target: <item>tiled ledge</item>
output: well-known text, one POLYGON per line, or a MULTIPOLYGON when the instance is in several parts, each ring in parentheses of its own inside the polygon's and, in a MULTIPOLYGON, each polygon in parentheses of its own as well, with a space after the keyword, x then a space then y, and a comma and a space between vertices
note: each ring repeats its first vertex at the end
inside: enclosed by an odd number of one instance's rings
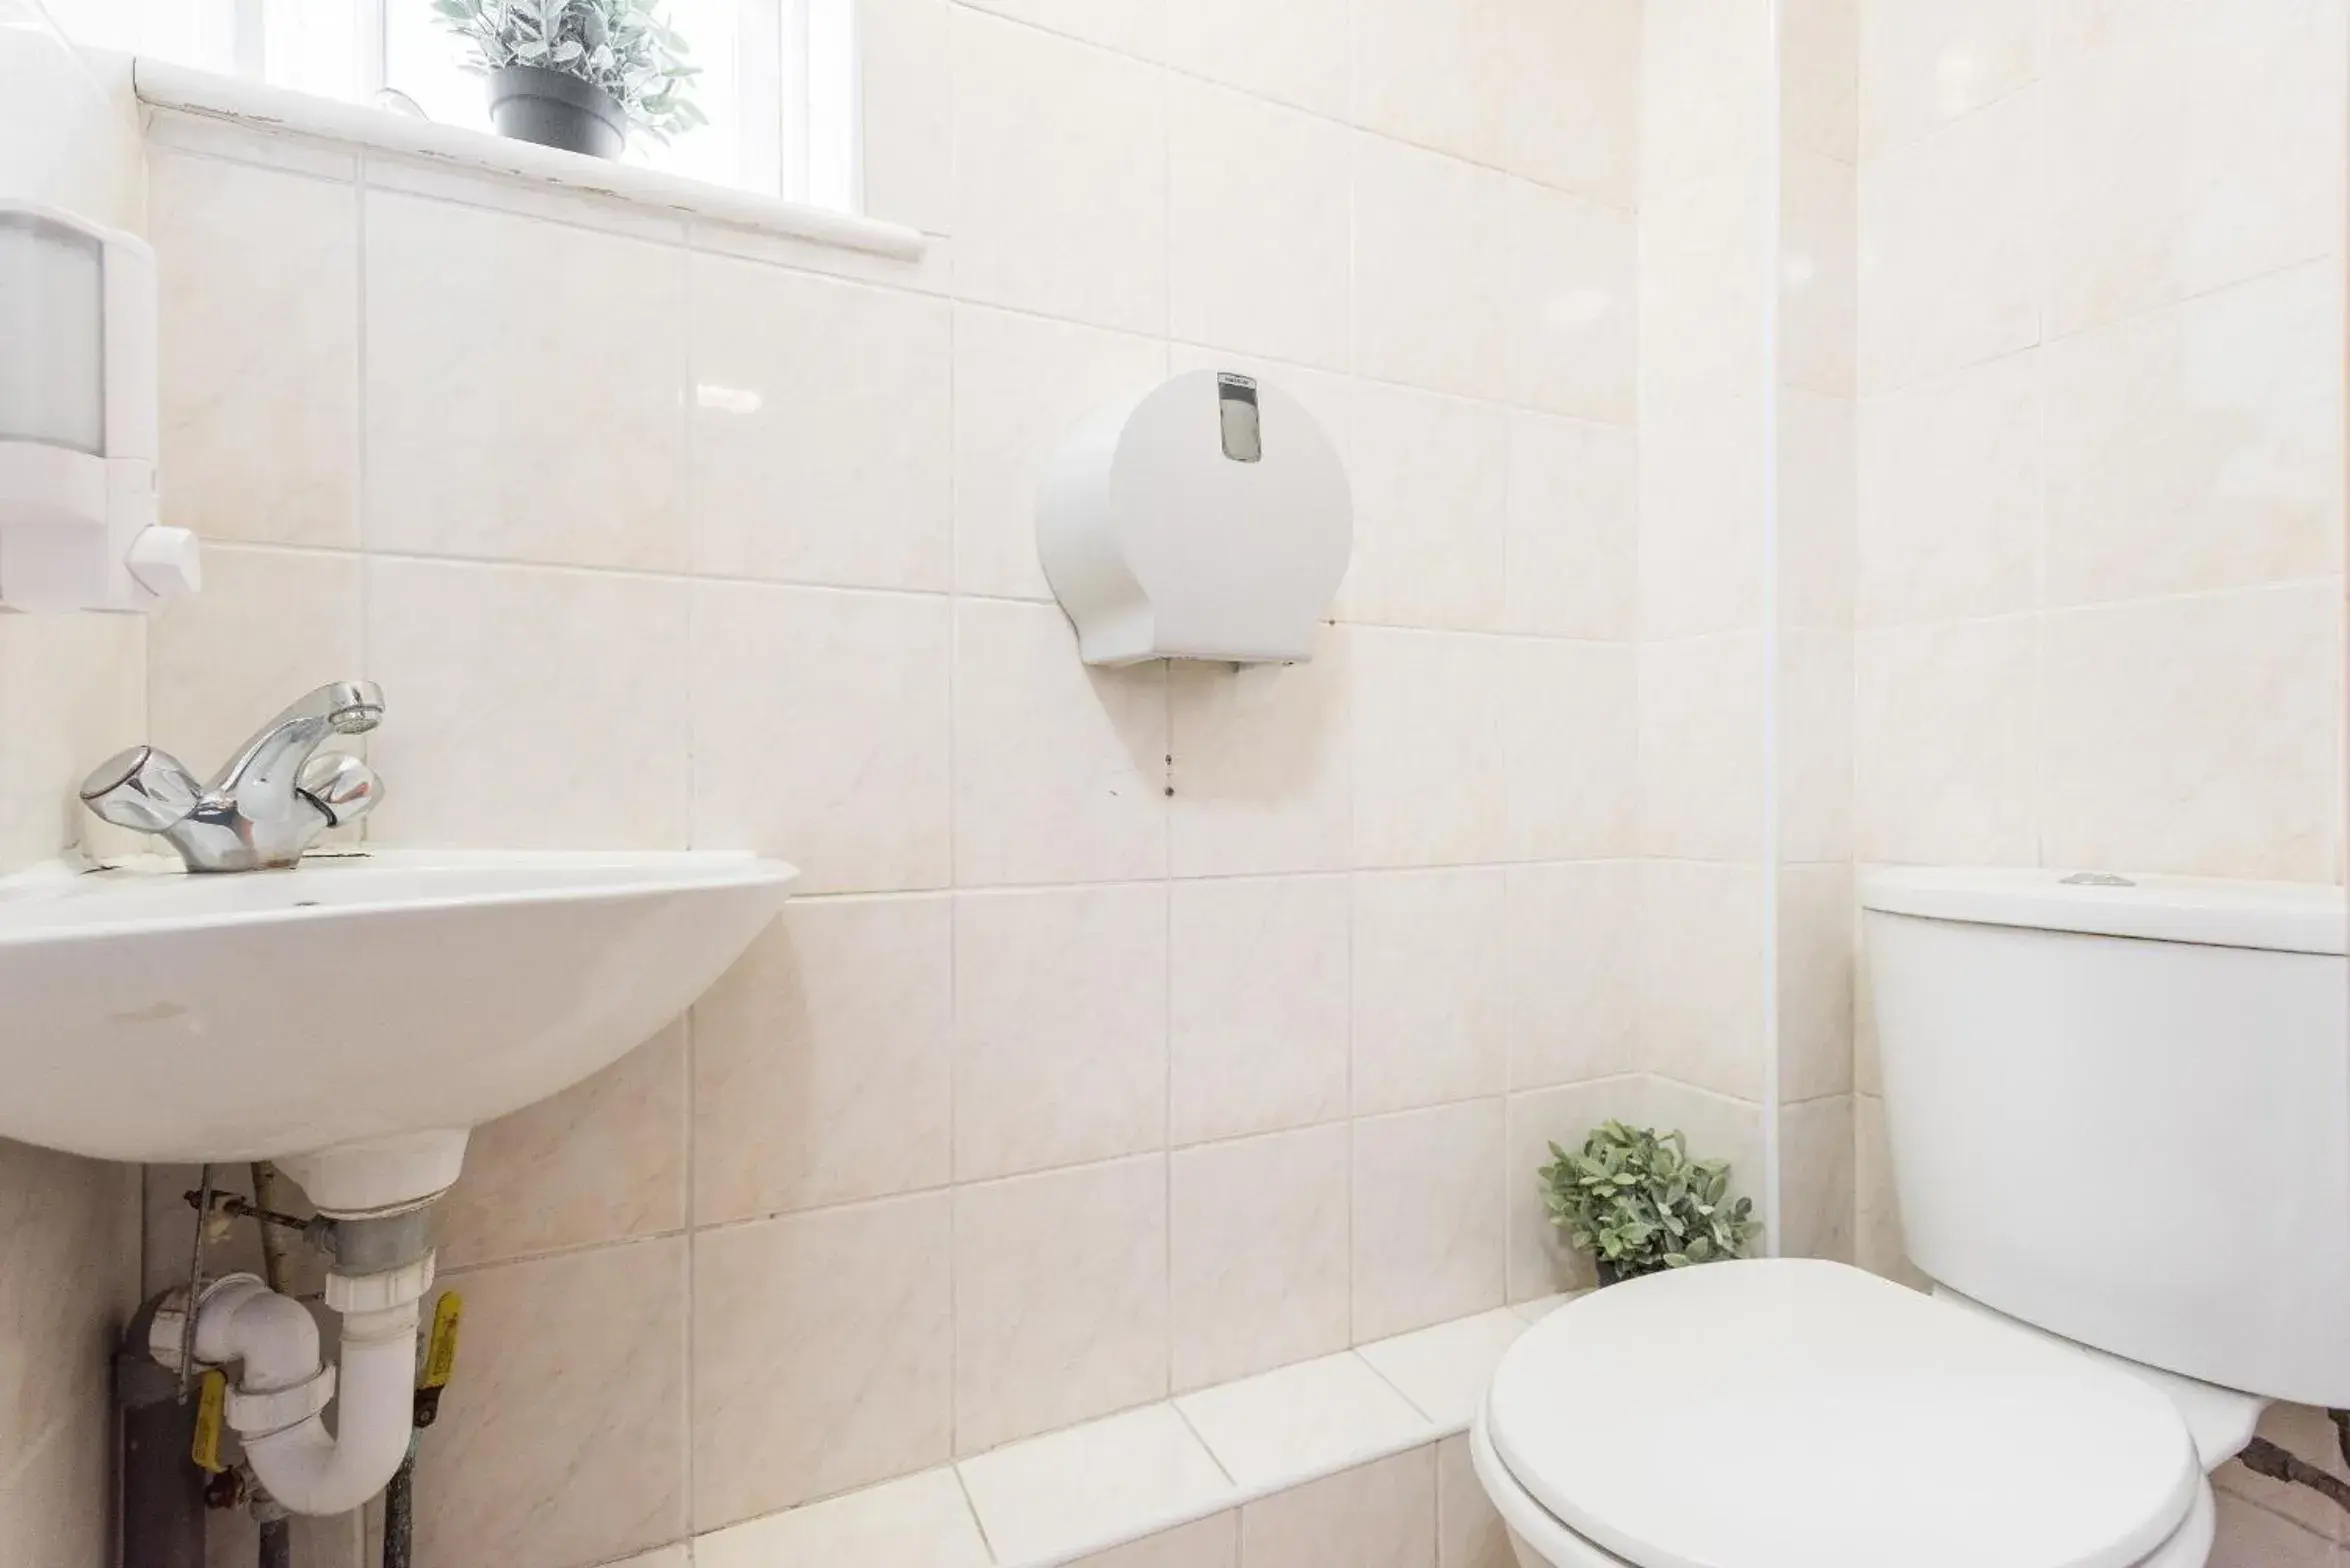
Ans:
POLYGON ((133 63, 134 92, 143 104, 491 175, 527 187, 549 187, 592 195, 663 213, 901 260, 920 258, 926 237, 910 227, 723 186, 638 166, 538 146, 485 133, 139 57, 133 63))
POLYGON ((1466 1430, 1500 1356, 1528 1324, 1568 1298, 1563 1296, 1490 1311, 1013 1443, 962 1461, 701 1536, 693 1544, 693 1568, 834 1568, 843 1563, 922 1563, 928 1568, 1052 1568, 1198 1521, 1310 1482, 1440 1441, 1466 1430))

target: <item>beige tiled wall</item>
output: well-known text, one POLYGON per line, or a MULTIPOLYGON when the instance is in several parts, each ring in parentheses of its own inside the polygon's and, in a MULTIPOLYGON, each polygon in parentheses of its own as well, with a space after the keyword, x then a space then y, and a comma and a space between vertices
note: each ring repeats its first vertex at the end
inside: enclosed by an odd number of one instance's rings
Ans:
MULTIPOLYGON (((2216 12, 2193 6, 1960 5, 1934 0, 1866 0, 1862 25, 1860 375, 1854 723, 1856 851, 1864 861, 2038 864, 2335 881, 2342 866, 2342 394, 2344 10, 2335 0, 2269 0, 2216 12)), ((1857 1223, 1874 1263, 1894 1263, 1891 1198, 1864 1179, 1857 1223)), ((1863 1041, 1859 1164, 1883 1181, 1876 1075, 1863 1041)))
POLYGON ((167 116, 153 126, 152 187, 164 271, 170 506, 212 539, 208 592, 158 621, 151 664, 156 737, 207 755, 308 681, 361 672, 385 684, 390 713, 366 749, 390 785, 376 843, 755 848, 799 863, 803 897, 687 1021, 595 1081, 479 1134, 447 1216, 449 1282, 470 1297, 465 1363, 424 1452, 421 1563, 594 1564, 1049 1428, 1558 1288, 1567 1276, 1530 1195, 1540 1139, 1639 1108, 1636 341, 1638 0, 1239 7, 898 1, 869 8, 873 206, 934 232, 921 263, 882 263, 167 116), (1086 670, 1029 542, 1038 464, 1071 421, 1105 398, 1200 364, 1253 369, 1292 387, 1346 447, 1359 499, 1355 570, 1308 666, 1086 670), (893 98, 909 76, 941 84, 937 103, 893 98))
POLYGON ((0 1140, 0 1562, 72 1568, 104 1561, 113 1533, 114 1418, 110 1364, 116 1334, 137 1300, 138 1173, 135 1167, 86 1161, 0 1140))
MULTIPOLYGON (((2343 858, 2342 566, 2345 10, 2338 0, 2261 0, 2229 6, 1862 0, 1858 498, 1853 705, 1856 851, 1864 862, 2014 863, 2338 882, 2343 858)), ((2224 1472, 2220 1564, 2329 1563, 2339 1514, 2231 1469, 2224 1472)), ((1857 1077, 1855 1233, 1863 1262, 1903 1269, 1875 1064, 1864 1032, 1857 1077)), ((2317 1462, 2335 1452, 2322 1417, 2283 1409, 2267 1428, 2317 1462)))
MULTIPOLYGON (((134 1167, 81 1160, 0 1140, 0 1563, 79 1568, 106 1562, 112 1539, 113 1414, 109 1357, 138 1287, 139 1177, 134 1167)), ((55 856, 76 836, 73 781, 137 729, 144 700, 144 622, 128 616, 0 616, 0 875, 55 856)), ((135 232, 143 223, 135 123, 120 73, 86 74, 18 0, 0 0, 0 78, 9 84, 0 112, 0 196, 48 202, 135 232)))
POLYGON ((2340 877, 2341 388, 2343 8, 2332 0, 2269 0, 2233 7, 1969 6, 1922 0, 1868 0, 1864 32, 1856 723, 1859 852, 1865 860, 2037 863, 2329 881, 2340 877))

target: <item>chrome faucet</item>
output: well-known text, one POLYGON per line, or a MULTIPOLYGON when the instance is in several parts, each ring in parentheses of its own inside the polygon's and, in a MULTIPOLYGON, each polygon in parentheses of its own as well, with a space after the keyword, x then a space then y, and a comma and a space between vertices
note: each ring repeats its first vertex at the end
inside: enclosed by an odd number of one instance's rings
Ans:
POLYGON ((135 746, 107 760, 86 778, 79 793, 88 810, 109 823, 162 837, 178 852, 190 872, 234 872, 294 866, 320 832, 362 818, 382 797, 381 779, 359 757, 317 750, 331 734, 359 734, 375 729, 383 712, 382 690, 370 681, 329 683, 294 702, 242 746, 209 783, 201 784, 178 759, 150 745, 135 746))

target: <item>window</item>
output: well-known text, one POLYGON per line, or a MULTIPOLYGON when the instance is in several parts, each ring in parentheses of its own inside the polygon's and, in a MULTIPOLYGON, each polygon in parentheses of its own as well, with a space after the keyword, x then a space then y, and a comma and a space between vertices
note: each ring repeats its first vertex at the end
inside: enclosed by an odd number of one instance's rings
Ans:
MULTIPOLYGON (((656 8, 687 43, 689 61, 699 68, 694 94, 709 122, 664 143, 631 137, 627 160, 698 179, 847 211, 859 206, 854 0, 656 0, 656 8)), ((310 94, 420 113, 436 122, 490 131, 483 82, 468 66, 470 47, 441 24, 427 0, 45 0, 66 34, 87 45, 141 54, 310 94)))

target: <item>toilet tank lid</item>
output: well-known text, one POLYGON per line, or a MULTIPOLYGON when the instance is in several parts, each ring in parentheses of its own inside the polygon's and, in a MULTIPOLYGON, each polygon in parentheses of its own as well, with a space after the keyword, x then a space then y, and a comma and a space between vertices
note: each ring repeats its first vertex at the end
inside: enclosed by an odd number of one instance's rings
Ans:
POLYGON ((1945 920, 2272 951, 2340 955, 2350 950, 2350 914, 2341 886, 2037 869, 1888 867, 1868 872, 1860 878, 1860 901, 1864 909, 1945 920))

